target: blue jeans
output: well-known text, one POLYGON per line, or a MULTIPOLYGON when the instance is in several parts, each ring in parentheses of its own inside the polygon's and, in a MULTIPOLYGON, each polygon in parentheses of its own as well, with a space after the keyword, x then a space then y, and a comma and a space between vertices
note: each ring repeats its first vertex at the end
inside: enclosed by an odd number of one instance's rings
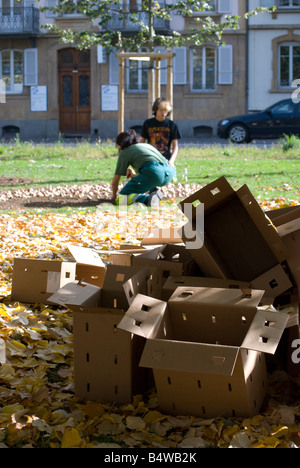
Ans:
POLYGON ((135 202, 145 203, 149 195, 145 193, 156 187, 161 187, 167 185, 173 178, 176 174, 176 169, 170 166, 167 161, 164 163, 159 163, 155 161, 149 162, 144 164, 144 166, 140 170, 138 175, 130 179, 123 188, 120 192, 120 195, 141 194, 134 198, 135 202))

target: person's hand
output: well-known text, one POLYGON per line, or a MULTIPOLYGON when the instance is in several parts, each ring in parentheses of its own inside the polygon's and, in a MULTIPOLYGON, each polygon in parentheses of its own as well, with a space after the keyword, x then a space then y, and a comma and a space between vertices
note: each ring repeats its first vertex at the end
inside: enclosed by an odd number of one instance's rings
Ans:
POLYGON ((128 179, 136 176, 136 175, 135 171, 131 168, 127 168, 126 174, 126 178, 128 179))

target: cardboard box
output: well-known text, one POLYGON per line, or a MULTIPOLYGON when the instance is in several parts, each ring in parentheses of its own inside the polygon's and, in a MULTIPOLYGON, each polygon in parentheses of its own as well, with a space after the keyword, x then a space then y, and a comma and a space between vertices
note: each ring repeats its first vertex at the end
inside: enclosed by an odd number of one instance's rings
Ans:
POLYGON ((300 291, 300 206, 292 207, 288 210, 278 209, 268 213, 274 224, 288 252, 286 260, 296 286, 300 291))
POLYGON ((138 292, 141 293, 148 294, 150 275, 150 271, 146 268, 142 268, 129 266, 115 265, 108 265, 107 268, 106 274, 101 293, 101 302, 102 306, 126 310, 134 297, 138 292))
POLYGON ((14 258, 12 285, 12 292, 11 297, 13 301, 19 301, 27 303, 35 303, 37 302, 46 303, 49 297, 63 286, 68 283, 75 280, 76 263, 72 262, 19 258, 14 258))
POLYGON ((59 305, 67 308, 69 304, 76 305, 84 305, 97 306, 101 304, 101 288, 91 284, 80 281, 74 281, 67 284, 61 288, 48 298, 48 302, 59 305))
POLYGON ((4 340, 0 338, 0 364, 5 364, 6 362, 6 345, 4 340))
POLYGON ((162 288, 161 299, 164 301, 168 301, 174 292, 178 287, 197 287, 232 288, 239 289, 243 288, 245 289, 250 287, 249 283, 223 279, 214 278, 187 276, 178 277, 174 276, 169 276, 165 282, 162 288))
POLYGON ((107 272, 104 282, 103 287, 101 288, 92 284, 79 281, 70 282, 49 297, 47 301, 63 306, 68 307, 71 305, 87 305, 97 307, 107 307, 117 309, 127 310, 133 299, 137 293, 147 294, 149 289, 150 273, 147 268, 139 269, 141 268, 118 266, 108 265, 107 272))
POLYGON ((88 248, 78 246, 68 245, 68 249, 76 262, 76 279, 97 286, 102 287, 104 280, 106 272, 106 267, 99 255, 95 250, 88 248))
POLYGON ((257 309, 264 291, 215 288, 194 288, 192 295, 191 288, 178 287, 168 303, 141 295, 137 295, 118 327, 129 332, 146 338, 146 344, 140 362, 141 366, 153 369, 160 407, 162 411, 173 414, 187 414, 202 417, 219 417, 252 416, 259 412, 267 391, 267 376, 264 353, 274 353, 289 317, 285 314, 273 310, 257 309))
POLYGON ((132 336, 128 333, 117 328, 118 324, 124 315, 124 310, 82 306, 71 306, 73 313, 75 388, 75 394, 79 399, 121 404, 132 403, 133 396, 145 392, 149 385, 153 384, 153 379, 148 380, 151 374, 148 369, 139 367, 139 362, 144 345, 144 339, 137 336, 132 336))
POLYGON ((172 244, 165 244, 133 257, 132 261, 132 265, 137 266, 151 266, 155 268, 159 268, 162 272, 164 280, 171 274, 177 276, 197 274, 199 269, 195 261, 190 253, 184 245, 172 244))
POLYGON ((271 291, 273 298, 280 294, 293 285, 280 265, 287 258, 287 250, 273 225, 267 218, 249 190, 245 185, 235 192, 225 178, 221 178, 209 184, 181 202, 180 206, 183 212, 188 218, 188 222, 181 230, 179 234, 186 244, 189 242, 191 254, 197 262, 204 276, 216 278, 225 278, 249 282, 254 287, 259 279, 260 289, 271 291), (194 249, 190 234, 194 232, 195 240, 199 237, 204 237, 203 247, 194 249), (204 209, 204 233, 200 232, 198 226, 200 224, 197 218, 201 213, 200 206, 204 209))
POLYGON ((75 393, 79 398, 89 400, 100 400, 108 402, 121 404, 131 402, 134 394, 146 391, 147 385, 153 384, 152 371, 140 368, 138 364, 145 341, 139 337, 132 337, 127 333, 117 329, 117 325, 138 292, 148 293, 150 274, 148 268, 142 268, 108 265, 103 287, 101 288, 91 284, 76 281, 65 286, 50 297, 51 301, 69 308, 73 311, 74 357, 75 375, 75 393))

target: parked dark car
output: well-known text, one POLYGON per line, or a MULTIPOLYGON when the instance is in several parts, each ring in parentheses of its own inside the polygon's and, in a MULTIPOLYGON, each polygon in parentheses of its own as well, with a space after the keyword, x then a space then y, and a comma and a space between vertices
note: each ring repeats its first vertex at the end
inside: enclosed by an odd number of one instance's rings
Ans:
POLYGON ((243 143, 251 141, 254 138, 266 138, 266 139, 282 137, 283 134, 296 134, 300 135, 300 103, 296 103, 291 99, 285 99, 274 104, 263 111, 251 114, 230 117, 219 122, 217 131, 220 138, 226 138, 235 143, 243 143))

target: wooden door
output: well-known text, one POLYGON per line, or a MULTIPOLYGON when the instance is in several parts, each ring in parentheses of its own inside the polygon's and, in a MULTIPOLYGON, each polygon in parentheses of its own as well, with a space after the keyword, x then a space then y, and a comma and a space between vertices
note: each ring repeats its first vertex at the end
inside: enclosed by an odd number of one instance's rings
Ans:
POLYGON ((79 51, 75 49, 64 49, 59 52, 59 103, 60 125, 60 133, 65 134, 78 135, 90 133, 90 119, 91 115, 90 98, 90 56, 89 51, 79 51))

